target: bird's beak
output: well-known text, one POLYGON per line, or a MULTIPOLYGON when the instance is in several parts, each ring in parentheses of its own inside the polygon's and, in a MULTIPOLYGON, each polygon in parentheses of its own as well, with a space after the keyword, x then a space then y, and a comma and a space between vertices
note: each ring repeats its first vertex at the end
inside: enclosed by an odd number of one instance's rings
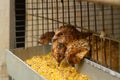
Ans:
POLYGON ((55 35, 52 39, 52 42, 54 42, 58 39, 57 38, 55 35))

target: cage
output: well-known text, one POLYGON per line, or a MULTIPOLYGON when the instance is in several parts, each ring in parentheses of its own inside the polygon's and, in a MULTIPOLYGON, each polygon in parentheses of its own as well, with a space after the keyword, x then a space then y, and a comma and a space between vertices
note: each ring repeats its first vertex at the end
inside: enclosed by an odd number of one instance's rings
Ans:
MULTIPOLYGON (((30 0, 28 1, 26 0, 26 35, 25 46, 28 47, 35 46, 39 45, 37 44, 40 35, 46 32, 54 31, 59 27, 62 25, 69 24, 73 25, 81 31, 88 30, 86 31, 91 31, 95 33, 94 38, 93 36, 94 40, 92 46, 94 46, 94 50, 93 48, 91 53, 92 55, 92 56, 91 60, 95 61, 107 67, 112 69, 114 66, 115 68, 114 64, 118 64, 119 62, 119 42, 120 38, 119 34, 120 34, 119 22, 120 18, 119 20, 120 15, 119 14, 120 12, 119 7, 115 7, 110 5, 98 4, 96 4, 92 2, 81 1, 69 0, 63 0, 65 1, 59 0, 49 0, 51 1, 43 0, 45 1, 41 0, 40 1, 34 0, 35 1, 30 0), (107 37, 105 37, 105 40, 99 38, 99 34, 104 31, 106 33, 107 37), (114 57, 112 57, 116 55, 118 56, 114 57), (114 46, 115 48, 115 49, 113 48, 114 46)), ((113 69, 115 70, 120 71, 120 69, 113 69)))
MULTIPOLYGON (((101 65, 105 67, 118 73, 119 75, 120 69, 120 24, 120 8, 118 4, 117 5, 107 4, 101 1, 99 2, 101 3, 97 3, 93 0, 92 2, 79 0, 25 0, 24 6, 23 9, 24 7, 25 12, 21 13, 24 15, 24 20, 20 20, 19 19, 20 24, 17 25, 20 25, 23 21, 23 25, 25 26, 19 26, 19 28, 23 28, 21 30, 17 29, 15 31, 15 37, 16 35, 14 42, 15 48, 17 48, 17 45, 23 43, 23 47, 27 48, 32 47, 39 46, 38 43, 38 42, 40 35, 46 32, 55 31, 59 27, 68 24, 70 24, 74 26, 80 31, 82 32, 83 31, 93 32, 94 34, 90 37, 91 41, 91 57, 88 59, 91 61, 101 65), (107 35, 103 37, 102 38, 100 37, 102 33, 103 32, 107 35), (21 37, 23 38, 19 43, 19 41, 21 37), (22 33, 23 35, 18 35, 21 34, 22 33)), ((16 16, 20 14, 19 13, 17 14, 16 12, 16 16)), ((18 2, 20 5, 19 1, 18 2)))

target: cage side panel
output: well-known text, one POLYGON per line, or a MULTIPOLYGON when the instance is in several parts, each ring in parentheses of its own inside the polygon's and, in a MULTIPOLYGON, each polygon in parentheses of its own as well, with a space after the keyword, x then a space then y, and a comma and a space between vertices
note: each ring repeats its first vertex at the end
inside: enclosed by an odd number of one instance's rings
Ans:
POLYGON ((120 42, 118 41, 119 42, 115 41, 114 41, 107 39, 102 39, 97 36, 95 36, 93 37, 92 46, 92 56, 91 60, 92 60, 98 63, 111 69, 115 71, 118 71, 118 73, 120 69, 119 66, 119 58, 120 60, 119 54, 120 56, 119 51, 119 46, 120 42))
MULTIPOLYGON (((86 62, 82 63, 79 65, 79 69, 78 70, 79 70, 79 72, 81 72, 82 74, 85 74, 88 75, 89 78, 90 78, 90 80, 98 80, 99 78, 100 80, 119 80, 120 77, 118 78, 118 77, 116 77, 115 73, 111 71, 110 70, 111 74, 105 71, 105 69, 100 69, 102 66, 101 65, 98 65, 98 64, 96 65, 96 63, 94 63, 88 60, 84 60, 86 62), (87 63, 86 61, 90 62, 90 63, 87 63), (90 63, 92 63, 92 65, 90 63), (95 65, 97 66, 95 67, 95 65), (111 75, 111 74, 113 74, 111 75), (113 76, 114 75, 114 76, 113 76)), ((117 74, 119 74, 118 72, 117 74)), ((108 69, 107 70, 109 71, 108 69)), ((118 76, 119 76, 119 75, 118 76)))
POLYGON ((12 55, 14 54, 9 51, 6 51, 6 61, 8 73, 13 79, 18 80, 45 80, 45 78, 44 78, 37 73, 33 70, 20 59, 14 55, 12 55))
POLYGON ((51 51, 51 46, 49 45, 42 45, 44 46, 35 47, 31 47, 26 49, 22 48, 14 49, 11 50, 15 55, 24 61, 28 59, 33 57, 34 56, 42 55, 47 54, 51 51))
MULTIPOLYGON (((27 65, 19 58, 9 51, 6 51, 6 55, 7 67, 9 75, 12 76, 13 79, 18 80, 22 80, 20 79, 25 80, 27 79, 32 80, 45 80, 44 78, 33 70, 27 65), (14 67, 16 68, 13 68, 14 67)), ((97 68, 92 65, 87 63, 88 62, 82 62, 84 63, 80 65, 78 69, 80 72, 80 73, 85 74, 91 79, 89 80, 97 80, 99 78, 103 80, 119 80, 119 78, 112 76, 110 74, 103 71, 97 68)))

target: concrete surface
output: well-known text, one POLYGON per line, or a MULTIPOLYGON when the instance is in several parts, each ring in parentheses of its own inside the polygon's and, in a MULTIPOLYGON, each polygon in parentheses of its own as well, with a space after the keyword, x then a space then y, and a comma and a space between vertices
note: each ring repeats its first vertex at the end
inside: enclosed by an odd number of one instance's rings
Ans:
POLYGON ((8 76, 6 72, 5 63, 5 54, 4 56, 5 52, 5 49, 9 49, 9 40, 10 42, 9 38, 9 34, 10 20, 10 0, 0 0, 0 80, 8 80, 8 77, 6 76, 8 76))

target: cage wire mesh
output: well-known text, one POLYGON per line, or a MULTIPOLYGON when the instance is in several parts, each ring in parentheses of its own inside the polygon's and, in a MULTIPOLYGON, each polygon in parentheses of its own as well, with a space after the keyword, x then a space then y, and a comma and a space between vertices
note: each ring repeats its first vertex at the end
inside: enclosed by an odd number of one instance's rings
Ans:
POLYGON ((103 31, 110 37, 105 37, 105 39, 101 39, 98 35, 94 35, 94 37, 92 37, 93 42, 91 52, 92 57, 90 59, 115 71, 120 72, 120 34, 120 8, 108 5, 100 4, 96 4, 92 2, 84 2, 86 1, 79 2, 75 0, 26 0, 26 18, 25 37, 25 47, 29 47, 38 46, 38 43, 37 43, 41 34, 46 33, 44 32, 54 31, 59 27, 62 25, 69 24, 73 25, 79 29, 80 31, 85 30, 100 34, 101 31, 103 31))

